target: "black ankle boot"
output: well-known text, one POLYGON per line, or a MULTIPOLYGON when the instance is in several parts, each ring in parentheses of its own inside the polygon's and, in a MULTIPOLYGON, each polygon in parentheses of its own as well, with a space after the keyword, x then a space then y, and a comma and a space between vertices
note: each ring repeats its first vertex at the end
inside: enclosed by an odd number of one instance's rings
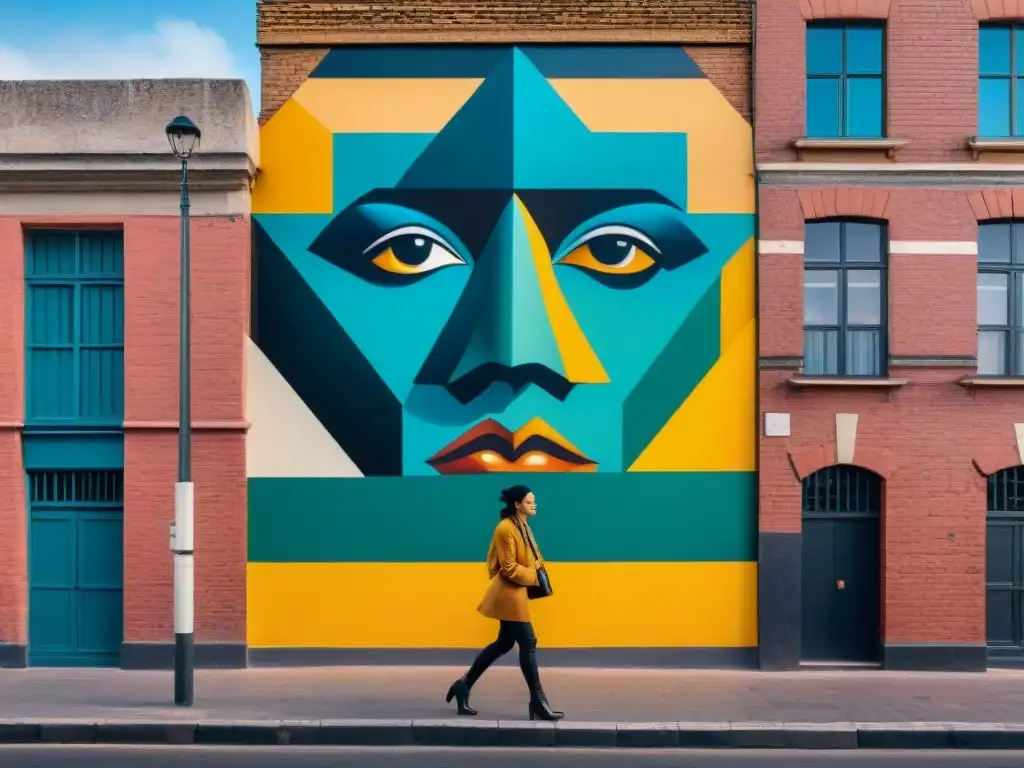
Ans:
POLYGON ((564 712, 553 710, 550 706, 543 692, 532 694, 528 709, 530 720, 555 721, 562 719, 564 716, 564 712))
POLYGON ((463 677, 452 684, 447 693, 446 698, 446 703, 450 703, 454 697, 457 704, 457 711, 458 715, 473 716, 478 715, 477 711, 469 706, 469 700, 470 690, 463 677))

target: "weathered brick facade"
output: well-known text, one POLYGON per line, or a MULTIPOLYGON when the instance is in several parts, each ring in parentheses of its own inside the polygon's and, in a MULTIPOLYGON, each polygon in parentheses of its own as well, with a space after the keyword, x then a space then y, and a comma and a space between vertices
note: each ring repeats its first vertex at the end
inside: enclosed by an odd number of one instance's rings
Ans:
MULTIPOLYGON (((762 576, 761 609, 762 659, 768 667, 792 667, 800 663, 800 583, 801 477, 838 461, 836 414, 858 415, 852 463, 875 471, 883 477, 882 540, 882 661, 887 667, 979 669, 986 665, 986 474, 1021 463, 1013 426, 1024 419, 1017 380, 999 386, 965 386, 977 370, 977 221, 1013 215, 1021 181, 1019 160, 1007 153, 985 151, 976 161, 967 141, 978 132, 978 21, 990 17, 989 6, 967 0, 889 0, 870 2, 779 0, 759 4, 756 31, 756 144, 759 173, 761 413, 790 413, 790 436, 760 438, 762 570, 770 549, 776 572, 762 576), (829 217, 865 217, 888 224, 888 380, 796 387, 803 358, 803 223, 829 217), (830 148, 798 152, 793 141, 805 136, 805 31, 808 20, 879 19, 886 26, 886 138, 906 141, 894 154, 841 142, 830 148), (796 627, 788 631, 769 628, 784 617, 796 627)), ((1020 16, 1022 10, 996 3, 998 15, 1020 16)))
MULTIPOLYGON (((32 82, 4 83, 7 102, 18 106, 0 120, 0 210, 0 279, 6 299, 0 304, 0 362, 5 374, 0 391, 0 667, 40 663, 32 654, 59 647, 63 663, 97 663, 88 646, 101 626, 106 662, 129 667, 169 666, 173 658, 173 570, 167 527, 173 518, 178 459, 180 260, 179 161, 171 153, 164 133, 168 112, 191 114, 202 129, 206 166, 191 170, 191 276, 192 464, 195 487, 195 631, 198 665, 245 665, 247 507, 245 454, 244 349, 249 327, 250 249, 249 187, 253 174, 247 131, 253 124, 251 103, 242 81, 118 81, 32 82), (48 428, 26 404, 28 357, 26 347, 46 324, 33 314, 26 282, 27 245, 38 230, 62 230, 68 233, 118 232, 123 252, 123 288, 113 324, 112 338, 123 338, 123 381, 104 380, 105 390, 123 392, 123 422, 98 425, 72 415, 59 424, 60 452, 50 451, 45 464, 29 456, 48 428), (123 444, 123 499, 109 498, 122 533, 123 571, 122 592, 121 614, 99 611, 90 629, 70 615, 88 611, 54 609, 54 600, 33 602, 33 557, 45 556, 56 571, 67 568, 68 548, 30 546, 39 516, 26 497, 26 471, 67 475, 115 468, 97 459, 92 436, 101 432, 123 444), (95 110, 96 132, 79 134, 66 113, 69 104, 95 110), (63 625, 69 621, 64 644, 35 637, 33 627, 63 625)), ((65 322, 81 330, 95 316, 79 306, 65 322)), ((108 537, 96 560, 116 552, 108 537)), ((78 507, 68 514, 74 527, 82 526, 78 507)), ((66 399, 86 399, 78 388, 66 399)))
POLYGON ((330 46, 363 44, 428 43, 462 44, 483 43, 678 43, 683 45, 708 76, 742 114, 749 117, 749 85, 752 8, 751 0, 705 0, 642 2, 540 2, 524 3, 466 0, 435 0, 395 3, 386 8, 371 2, 315 3, 287 0, 265 0, 257 6, 257 37, 262 63, 261 122, 276 111, 298 87, 330 46))

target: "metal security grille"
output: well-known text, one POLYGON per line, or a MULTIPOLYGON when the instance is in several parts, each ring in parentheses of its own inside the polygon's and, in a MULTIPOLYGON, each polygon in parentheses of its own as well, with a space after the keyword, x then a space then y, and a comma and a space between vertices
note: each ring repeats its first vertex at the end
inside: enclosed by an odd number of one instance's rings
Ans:
POLYGON ((121 507, 123 503, 123 470, 92 471, 75 470, 77 471, 42 471, 29 473, 30 500, 32 504, 86 504, 91 508, 107 506, 121 507))
POLYGON ((1007 513, 1015 515, 1024 515, 1024 466, 1017 466, 994 473, 988 479, 988 513, 1007 513))
POLYGON ((808 476, 803 482, 802 501, 803 516, 825 515, 829 516, 840 515, 878 516, 881 508, 881 480, 875 473, 857 467, 843 465, 824 468, 808 476))

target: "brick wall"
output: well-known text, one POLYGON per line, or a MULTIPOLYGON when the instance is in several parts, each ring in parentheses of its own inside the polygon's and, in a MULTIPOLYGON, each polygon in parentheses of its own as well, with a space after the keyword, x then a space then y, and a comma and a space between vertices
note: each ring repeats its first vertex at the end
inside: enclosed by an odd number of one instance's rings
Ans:
POLYGON ((624 0, 582 3, 572 1, 519 3, 470 0, 426 0, 420 3, 394 4, 385 11, 380 5, 366 2, 315 3, 280 0, 258 4, 257 37, 261 52, 261 123, 266 121, 297 89, 330 46, 358 44, 429 43, 439 44, 556 42, 565 43, 681 43, 736 108, 749 119, 750 63, 752 0, 691 0, 687 2, 624 0))
POLYGON ((24 644, 27 639, 27 562, 25 477, 23 472, 20 425, 24 417, 24 259, 22 231, 18 221, 0 216, 0 285, 4 286, 4 300, 0 302, 0 369, 3 373, 0 388, 0 644, 24 644))
POLYGON ((571 0, 532 0, 516 2, 493 0, 426 0, 385 5, 365 0, 342 2, 299 2, 285 0, 260 3, 257 7, 257 45, 325 45, 396 42, 443 43, 478 42, 627 42, 631 41, 749 43, 752 1, 748 0, 571 0))
MULTIPOLYGON (((977 131, 978 22, 970 0, 890 0, 886 30, 886 62, 887 119, 888 137, 911 140, 898 156, 903 161, 951 162, 971 159, 965 141, 977 131)), ((758 116, 757 149, 760 162, 790 162, 797 156, 788 144, 795 138, 805 135, 805 23, 800 0, 778 0, 759 4, 756 32, 759 62, 756 86, 758 116)))
POLYGON ((785 162, 798 174, 800 159, 789 144, 805 134, 804 42, 807 17, 849 16, 851 6, 886 19, 888 137, 910 140, 893 160, 827 153, 813 159, 818 176, 797 188, 765 183, 760 190, 760 238, 765 241, 802 241, 804 221, 827 216, 864 215, 887 221, 890 241, 917 243, 914 253, 893 253, 888 260, 888 311, 889 377, 909 379, 905 386, 877 389, 859 387, 795 389, 788 382, 798 371, 779 369, 803 354, 803 259, 799 252, 760 254, 761 411, 791 414, 791 437, 760 439, 760 525, 763 532, 797 533, 801 530, 800 485, 795 466, 835 462, 836 413, 859 414, 854 462, 880 472, 886 478, 883 517, 883 636, 886 643, 985 643, 985 480, 974 462, 996 470, 1015 460, 1014 422, 1024 420, 1019 389, 968 389, 957 382, 976 371, 970 362, 977 352, 976 255, 959 254, 948 243, 976 243, 977 223, 992 207, 1002 216, 1015 211, 1013 194, 971 188, 965 183, 943 187, 924 181, 883 186, 847 173, 828 185, 828 163, 882 162, 894 170, 902 163, 962 163, 960 173, 971 173, 966 139, 977 132, 977 20, 971 0, 901 0, 856 4, 826 0, 782 0, 758 5, 756 81, 758 164, 785 162))
MULTIPOLYGON (((248 330, 250 231, 247 216, 193 218, 191 227, 192 279, 192 372, 193 472, 196 491, 196 642, 245 642, 246 484, 244 453, 244 337, 248 330)), ((177 464, 179 247, 177 218, 168 216, 133 217, 125 221, 126 274, 125 510, 125 642, 172 641, 172 562, 168 544, 168 525, 173 516, 173 493, 177 464)))

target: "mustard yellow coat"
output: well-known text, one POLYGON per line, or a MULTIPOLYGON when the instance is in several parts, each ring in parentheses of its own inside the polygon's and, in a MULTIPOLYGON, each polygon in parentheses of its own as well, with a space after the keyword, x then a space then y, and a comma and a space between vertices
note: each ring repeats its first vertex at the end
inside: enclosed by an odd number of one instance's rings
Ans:
MULTIPOLYGON (((534 558, 533 553, 523 538, 512 519, 507 518, 500 521, 494 532, 487 556, 487 564, 490 584, 477 610, 483 615, 496 620, 523 622, 530 622, 529 605, 526 587, 537 585, 537 568, 543 565, 543 560, 534 558)), ((532 539, 532 533, 523 522, 524 528, 532 539)))

